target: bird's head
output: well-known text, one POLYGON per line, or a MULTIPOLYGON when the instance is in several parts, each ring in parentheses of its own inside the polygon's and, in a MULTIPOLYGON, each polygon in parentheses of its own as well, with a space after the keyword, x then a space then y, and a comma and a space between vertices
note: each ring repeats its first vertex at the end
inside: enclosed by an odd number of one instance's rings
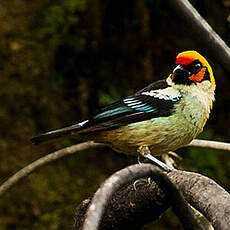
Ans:
POLYGON ((176 63, 175 61, 176 66, 173 71, 169 76, 169 79, 176 84, 190 85, 194 83, 198 84, 204 81, 208 81, 210 82, 213 89, 214 91, 215 89, 215 81, 212 69, 211 67, 205 58, 197 52, 192 50, 193 51, 186 51, 178 54, 176 58, 176 63))

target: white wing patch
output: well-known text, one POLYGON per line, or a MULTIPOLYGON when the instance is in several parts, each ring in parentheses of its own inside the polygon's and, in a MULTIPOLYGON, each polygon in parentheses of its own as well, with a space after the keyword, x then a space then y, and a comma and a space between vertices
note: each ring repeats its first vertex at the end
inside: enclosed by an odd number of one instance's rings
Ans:
POLYGON ((168 87, 168 88, 156 90, 146 91, 148 92, 142 92, 143 95, 146 95, 161 99, 168 100, 170 100, 175 101, 180 99, 181 98, 181 94, 177 91, 171 87, 168 87))
POLYGON ((86 120, 77 124, 78 125, 82 126, 90 120, 86 120))

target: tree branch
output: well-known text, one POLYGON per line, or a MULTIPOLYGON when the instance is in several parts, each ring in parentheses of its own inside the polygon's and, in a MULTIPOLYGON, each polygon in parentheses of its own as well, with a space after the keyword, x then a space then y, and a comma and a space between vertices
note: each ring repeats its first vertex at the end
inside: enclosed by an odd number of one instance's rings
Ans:
POLYGON ((218 59, 224 69, 225 68, 230 74, 230 49, 222 39, 212 28, 206 21, 197 11, 188 0, 169 0, 169 2, 173 8, 177 11, 179 16, 185 20, 187 21, 187 23, 193 30, 198 36, 194 36, 194 37, 199 39, 199 42, 202 42, 205 47, 212 52, 213 56, 218 59))
MULTIPOLYGON (((134 188, 133 183, 123 187, 114 194, 112 198, 106 197, 109 202, 107 205, 106 211, 100 226, 100 230, 113 230, 131 228, 137 230, 143 225, 158 218, 170 205, 170 199, 166 198, 172 196, 170 189, 163 185, 164 192, 161 191, 154 181, 150 185, 146 179, 146 183, 140 183, 135 191, 134 188)), ((194 208, 198 210, 208 219, 215 229, 220 230, 225 230, 229 229, 230 223, 230 195, 220 186, 212 180, 206 177, 196 173, 181 171, 177 170, 167 174, 171 181, 183 195, 187 202, 189 202, 194 208)), ((91 199, 91 197, 80 204, 76 210, 75 229, 81 229, 85 218, 85 213, 91 199)), ((127 181, 130 181, 130 175, 132 178, 132 174, 130 174, 127 181)), ((96 213, 91 210, 90 215, 96 213)), ((98 212, 97 206, 94 206, 96 211, 98 212)), ((211 229, 204 225, 205 229, 211 229)), ((177 200, 174 202, 179 205, 177 200)), ((120 183, 118 177, 117 179, 118 183, 120 183)), ((113 187, 113 183, 109 185, 113 187)), ((140 168, 144 165, 141 165, 140 168)))
POLYGON ((215 229, 228 230, 230 225, 230 194, 228 193, 220 186, 215 182, 209 178, 204 176, 197 173, 183 171, 179 171, 169 173, 169 176, 172 181, 183 194, 184 198, 196 209, 202 213, 212 224, 215 229))
POLYGON ((198 139, 194 139, 188 146, 197 147, 208 148, 221 150, 230 151, 230 143, 219 142, 217 141, 202 140, 198 139))
POLYGON ((202 230, 197 221, 192 210, 188 205, 181 194, 170 180, 166 174, 166 173, 159 169, 158 167, 151 164, 144 164, 140 165, 133 165, 119 171, 114 174, 105 181, 100 187, 95 194, 89 207, 87 211, 85 221, 83 225, 83 230, 97 230, 106 207, 111 198, 113 194, 117 191, 123 186, 132 181, 139 179, 143 177, 150 176, 158 185, 163 191, 166 196, 169 203, 171 204, 174 211, 181 221, 183 225, 186 230, 202 230))
POLYGON ((42 166, 43 166, 53 161, 61 158, 68 155, 90 148, 95 148, 99 147, 104 146, 104 145, 97 143, 92 142, 94 141, 90 141, 82 143, 65 148, 49 154, 37 160, 26 166, 20 170, 3 183, 0 187, 0 196, 1 196, 8 190, 18 182, 22 179, 27 176, 35 170, 42 166))
MULTIPOLYGON (((104 147, 107 145, 96 143, 92 141, 88 141, 80 144, 74 145, 70 147, 64 148, 55 152, 49 154, 37 160, 26 166, 20 170, 4 182, 0 187, 0 197, 19 181, 27 176, 38 168, 49 163, 53 161, 74 153, 80 151, 85 150, 89 148, 93 148, 104 147)), ((230 144, 221 142, 201 140, 195 139, 187 146, 200 147, 204 147, 230 151, 230 144)))

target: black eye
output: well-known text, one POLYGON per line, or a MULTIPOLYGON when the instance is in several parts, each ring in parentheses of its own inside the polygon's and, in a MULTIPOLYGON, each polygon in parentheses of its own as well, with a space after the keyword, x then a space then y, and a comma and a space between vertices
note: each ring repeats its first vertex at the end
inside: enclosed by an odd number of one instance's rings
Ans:
POLYGON ((201 69, 203 67, 200 61, 199 60, 195 60, 195 61, 188 65, 187 68, 192 74, 197 74, 201 69))

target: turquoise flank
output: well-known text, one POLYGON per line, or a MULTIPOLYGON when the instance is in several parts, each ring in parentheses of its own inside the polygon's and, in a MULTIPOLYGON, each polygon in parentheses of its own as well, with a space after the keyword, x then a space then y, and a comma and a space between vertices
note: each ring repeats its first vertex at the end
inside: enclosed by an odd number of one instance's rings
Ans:
POLYGON ((124 102, 133 109, 137 110, 138 111, 142 111, 146 113, 148 113, 156 111, 156 109, 154 109, 150 106, 145 103, 143 103, 133 98, 126 98, 128 99, 124 99, 124 102))
POLYGON ((139 110, 137 111, 142 111, 146 113, 148 113, 156 111, 156 110, 151 107, 151 106, 144 104, 139 104, 141 105, 137 105, 129 107, 121 107, 113 109, 112 109, 108 111, 103 112, 95 116, 95 118, 105 118, 107 117, 116 115, 121 114, 123 113, 132 111, 132 109, 139 110))
POLYGON ((155 111, 156 110, 151 107, 151 106, 144 104, 140 104, 142 105, 136 105, 131 107, 139 111, 142 111, 147 113, 155 111))
POLYGON ((156 110, 149 106, 143 106, 145 107, 136 108, 136 110, 142 111, 147 113, 155 111, 156 110))
POLYGON ((125 107, 121 107, 113 109, 112 109, 108 111, 103 112, 95 116, 95 118, 103 118, 115 115, 120 114, 124 112, 128 112, 131 111, 131 108, 125 107))

